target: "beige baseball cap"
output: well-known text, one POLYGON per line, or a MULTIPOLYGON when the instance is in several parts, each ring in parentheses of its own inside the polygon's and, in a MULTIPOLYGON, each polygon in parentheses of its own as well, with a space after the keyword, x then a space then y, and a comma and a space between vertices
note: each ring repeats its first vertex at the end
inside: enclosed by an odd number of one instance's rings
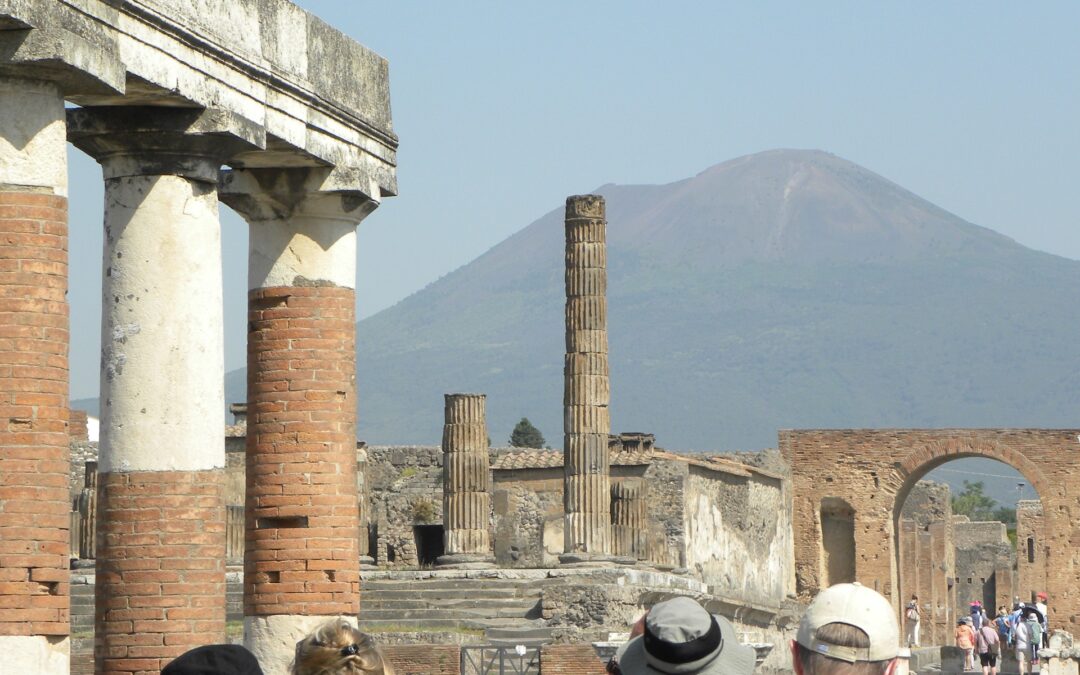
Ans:
POLYGON ((893 608, 888 600, 875 591, 858 583, 843 583, 832 586, 818 594, 808 607, 799 625, 796 641, 805 648, 828 657, 854 663, 858 661, 886 661, 897 657, 899 649, 899 630, 893 608), (816 639, 816 633, 819 628, 830 623, 843 623, 859 629, 867 634, 870 644, 869 648, 856 648, 832 644, 816 639))

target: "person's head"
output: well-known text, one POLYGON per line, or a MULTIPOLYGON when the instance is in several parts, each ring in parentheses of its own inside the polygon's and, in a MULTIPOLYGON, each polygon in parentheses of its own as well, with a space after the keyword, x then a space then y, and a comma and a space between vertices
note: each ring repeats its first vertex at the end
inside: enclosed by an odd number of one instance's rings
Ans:
POLYGON ((296 645, 295 657, 289 675, 395 675, 392 666, 385 660, 369 635, 363 633, 342 617, 323 623, 296 645))
POLYGON ((172 661, 161 671, 162 675, 264 675, 258 662, 252 653, 240 645, 220 644, 199 647, 186 652, 172 661))
POLYGON ((677 597, 655 604, 644 618, 642 635, 631 639, 620 648, 616 656, 617 672, 623 675, 659 675, 663 673, 714 675, 752 675, 757 655, 751 647, 739 643, 734 627, 724 617, 712 615, 695 600, 685 597, 677 597))
POLYGON ((795 675, 890 675, 895 668, 899 647, 899 629, 891 604, 878 593, 859 584, 844 583, 833 586, 821 592, 810 604, 801 620, 795 641, 791 645, 795 675))
POLYGON ((913 593, 911 596, 911 600, 917 602, 918 598, 916 594, 913 593))
POLYGON ((970 616, 962 618, 962 623, 966 624, 967 625, 972 625, 973 621, 971 617, 970 616))
POLYGON ((1043 592, 1038 592, 1036 595, 1037 600, 1043 602, 1045 602, 1048 598, 1048 597, 1047 593, 1043 592))
POLYGON ((1030 621, 1038 621, 1038 619, 1035 613, 1030 611, 1027 615, 1027 620, 1030 621))

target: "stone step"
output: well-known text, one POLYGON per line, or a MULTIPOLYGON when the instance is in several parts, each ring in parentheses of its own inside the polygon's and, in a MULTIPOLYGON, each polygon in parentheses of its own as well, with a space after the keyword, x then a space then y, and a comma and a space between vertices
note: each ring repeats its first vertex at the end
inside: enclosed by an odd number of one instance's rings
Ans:
POLYGON ((520 592, 513 589, 491 589, 485 590, 477 589, 473 590, 461 589, 433 588, 406 590, 388 590, 380 588, 365 588, 361 588, 361 598, 368 598, 373 597, 391 599, 466 599, 482 597, 487 598, 510 598, 539 597, 539 592, 530 593, 520 592))
POLYGON ((533 646, 547 643, 552 641, 552 632, 550 628, 526 626, 509 626, 507 627, 490 627, 485 630, 484 636, 486 641, 498 645, 518 645, 533 646))
POLYGON ((449 629, 463 629, 483 631, 495 628, 512 628, 516 627, 529 628, 539 627, 540 621, 517 618, 469 619, 458 620, 454 619, 426 619, 407 618, 395 620, 372 620, 361 617, 357 624, 361 631, 377 633, 384 632, 438 632, 449 629))
POLYGON ((536 588, 538 579, 472 579, 448 578, 446 579, 399 580, 362 580, 361 589, 396 590, 418 591, 433 588, 471 590, 484 589, 517 589, 536 588))
POLYGON ((437 619, 485 620, 492 619, 526 619, 526 612, 516 608, 508 609, 464 608, 451 609, 433 608, 403 609, 376 609, 362 608, 359 614, 360 620, 393 622, 414 619, 420 620, 437 619))
POLYGON ((402 599, 368 595, 362 598, 361 604, 364 609, 412 609, 435 608, 451 609, 456 608, 482 608, 486 610, 509 609, 528 611, 537 605, 537 600, 530 598, 494 598, 484 597, 445 599, 402 599))

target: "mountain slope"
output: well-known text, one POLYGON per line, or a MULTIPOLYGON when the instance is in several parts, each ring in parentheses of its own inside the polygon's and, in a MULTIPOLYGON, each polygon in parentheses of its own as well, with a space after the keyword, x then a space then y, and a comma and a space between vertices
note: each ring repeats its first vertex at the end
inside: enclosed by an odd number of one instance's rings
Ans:
MULTIPOLYGON (((1080 283, 1080 263, 1029 250, 1007 238, 959 219, 870 171, 825 152, 778 150, 728 161, 683 181, 661 186, 602 186, 608 205, 609 316, 613 431, 653 431, 662 446, 675 449, 761 448, 774 445, 778 427, 1067 426, 1074 424, 1080 393, 1073 374, 1080 368, 1079 317, 1073 296, 1080 283)), ((516 420, 528 415, 554 447, 561 445, 563 325, 563 232, 560 206, 478 258, 389 309, 358 324, 359 437, 371 443, 435 443, 441 435, 443 392, 486 392, 492 442, 504 442, 516 420)), ((229 373, 229 400, 243 400, 242 370, 229 373)))

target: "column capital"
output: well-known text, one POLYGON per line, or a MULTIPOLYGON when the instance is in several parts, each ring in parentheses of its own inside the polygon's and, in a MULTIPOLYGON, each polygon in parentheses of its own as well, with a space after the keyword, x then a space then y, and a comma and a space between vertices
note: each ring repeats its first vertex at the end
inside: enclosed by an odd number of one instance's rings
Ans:
POLYGON ((356 226, 379 206, 379 190, 373 185, 364 191, 352 183, 350 171, 329 167, 296 167, 292 168, 250 168, 229 170, 222 173, 219 192, 221 200, 239 213, 251 224, 281 221, 293 222, 298 228, 312 221, 331 221, 356 226))
POLYGON ((237 153, 265 146, 265 130, 260 126, 238 115, 221 110, 185 108, 132 106, 128 107, 95 107, 67 110, 68 140, 101 164, 106 179, 136 176, 173 175, 203 182, 217 183, 221 165, 237 153))

